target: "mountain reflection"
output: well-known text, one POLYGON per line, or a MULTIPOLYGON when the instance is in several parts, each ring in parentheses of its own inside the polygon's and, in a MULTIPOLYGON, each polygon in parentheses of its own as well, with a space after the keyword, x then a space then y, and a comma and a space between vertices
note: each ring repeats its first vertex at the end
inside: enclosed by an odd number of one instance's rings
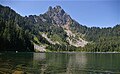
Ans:
POLYGON ((45 53, 33 53, 33 60, 36 61, 41 61, 45 59, 46 59, 46 57, 45 53))
POLYGON ((51 52, 53 53, 1 53, 0 56, 0 74, 16 74, 14 73, 19 72, 27 74, 91 74, 99 74, 97 73, 106 74, 112 74, 110 73, 116 74, 120 74, 120 59, 119 61, 120 54, 118 53, 85 53, 55 53, 51 52))
POLYGON ((72 54, 70 58, 68 63, 67 72, 68 74, 72 72, 71 71, 77 72, 76 71, 76 70, 80 70, 85 68, 87 61, 86 54, 84 53, 74 53, 76 54, 72 54))
POLYGON ((87 60, 86 55, 85 53, 79 54, 80 53, 75 54, 77 53, 73 54, 75 53, 70 54, 64 53, 58 53, 60 54, 56 53, 53 54, 49 53, 33 53, 33 60, 34 64, 33 62, 34 67, 41 69, 41 73, 45 73, 43 72, 50 73, 66 73, 68 74, 76 72, 75 70, 77 69, 81 69, 85 68, 87 60))

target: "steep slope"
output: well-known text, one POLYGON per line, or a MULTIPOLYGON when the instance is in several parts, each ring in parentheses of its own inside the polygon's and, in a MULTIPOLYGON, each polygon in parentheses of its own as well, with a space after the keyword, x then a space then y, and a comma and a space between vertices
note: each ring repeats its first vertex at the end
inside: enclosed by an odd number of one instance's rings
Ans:
POLYGON ((31 44, 30 40, 28 36, 30 34, 26 31, 25 31, 20 27, 18 21, 17 23, 18 18, 17 20, 18 17, 22 18, 21 16, 14 11, 12 10, 8 7, 4 7, 0 5, 0 51, 34 51, 34 49, 32 43, 31 44))
MULTIPOLYGON (((67 36, 66 38, 65 36, 65 38, 69 44, 74 46, 77 47, 84 47, 88 42, 81 38, 80 36, 82 36, 82 34, 77 32, 76 30, 72 31, 71 29, 72 27, 70 25, 75 22, 70 16, 71 15, 69 15, 59 6, 57 6, 53 8, 50 6, 47 12, 44 14, 42 15, 47 15, 50 19, 52 22, 51 23, 56 26, 61 27, 62 27, 65 32, 66 32, 67 36)), ((73 25, 76 26, 76 24, 73 25)))

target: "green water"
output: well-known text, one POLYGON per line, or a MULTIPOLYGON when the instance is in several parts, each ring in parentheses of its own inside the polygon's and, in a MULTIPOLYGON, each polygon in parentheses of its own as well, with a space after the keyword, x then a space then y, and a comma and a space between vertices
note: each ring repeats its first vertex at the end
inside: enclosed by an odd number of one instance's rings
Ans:
POLYGON ((15 73, 17 70, 19 74, 21 71, 22 73, 33 74, 120 74, 120 53, 0 53, 0 74, 2 74, 9 73, 7 74, 15 73))

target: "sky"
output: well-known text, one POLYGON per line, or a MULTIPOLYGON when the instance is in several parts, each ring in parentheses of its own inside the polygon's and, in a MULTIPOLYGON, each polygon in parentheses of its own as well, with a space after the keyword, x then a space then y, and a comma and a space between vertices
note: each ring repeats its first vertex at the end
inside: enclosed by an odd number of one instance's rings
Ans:
POLYGON ((60 5, 65 11, 67 13, 75 20, 80 23, 80 24, 85 25, 89 27, 94 27, 92 26, 99 27, 112 27, 116 25, 116 24, 120 24, 120 0, 0 0, 0 4, 6 6, 8 6, 14 10, 18 13, 23 16, 34 15, 44 14, 48 9, 49 6, 55 7, 56 5, 60 5))

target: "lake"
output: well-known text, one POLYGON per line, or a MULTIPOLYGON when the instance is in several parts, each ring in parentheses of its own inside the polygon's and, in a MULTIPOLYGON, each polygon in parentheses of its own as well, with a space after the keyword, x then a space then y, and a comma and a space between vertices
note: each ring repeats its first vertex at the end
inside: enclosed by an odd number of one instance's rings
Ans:
POLYGON ((6 74, 4 73, 12 74, 10 73, 17 74, 115 74, 120 74, 120 53, 73 53, 57 53, 53 52, 47 53, 24 53, 20 52, 22 53, 0 53, 0 74, 6 74))

